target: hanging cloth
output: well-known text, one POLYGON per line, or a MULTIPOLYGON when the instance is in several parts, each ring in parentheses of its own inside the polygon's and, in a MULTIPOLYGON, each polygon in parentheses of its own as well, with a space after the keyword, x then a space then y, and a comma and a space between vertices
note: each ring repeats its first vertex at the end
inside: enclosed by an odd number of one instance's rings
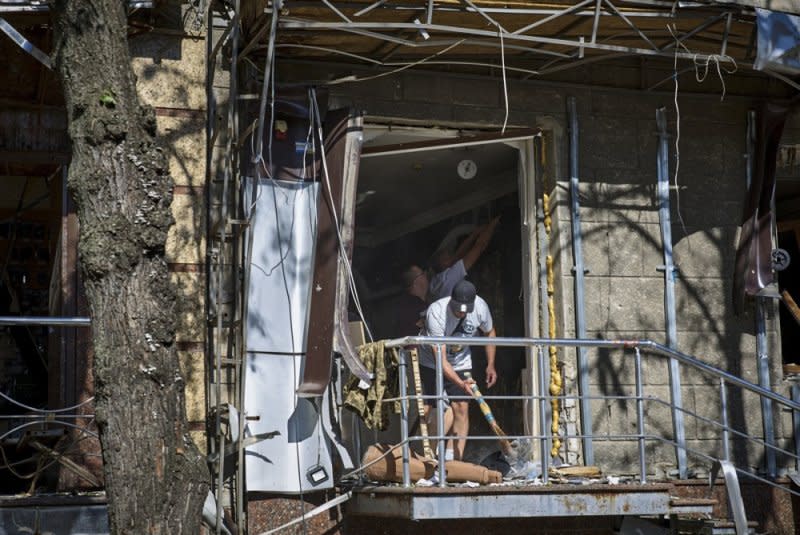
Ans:
MULTIPOLYGON (((399 394, 398 379, 398 348, 386 348, 383 341, 379 341, 358 346, 358 354, 361 361, 370 372, 373 378, 372 383, 368 385, 353 374, 344 388, 344 405, 358 414, 369 429, 377 429, 382 431, 388 428, 389 422, 389 411, 382 400, 386 398, 397 398, 399 394)), ((400 401, 394 401, 391 408, 396 413, 400 412, 400 401)))

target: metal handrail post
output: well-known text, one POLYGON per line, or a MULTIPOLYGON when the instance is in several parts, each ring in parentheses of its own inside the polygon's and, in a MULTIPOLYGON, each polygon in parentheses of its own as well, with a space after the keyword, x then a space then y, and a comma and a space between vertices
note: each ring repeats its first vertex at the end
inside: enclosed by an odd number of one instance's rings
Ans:
POLYGON ((540 421, 542 429, 542 438, 540 442, 541 460, 542 482, 547 484, 548 480, 550 445, 550 436, 549 427, 547 389, 548 385, 547 378, 549 375, 549 364, 545 358, 543 346, 539 345, 537 349, 538 364, 539 370, 539 388, 540 394, 539 405, 540 421))
MULTIPOLYGON (((514 337, 472 337, 469 345, 482 346, 489 345, 511 347, 545 346, 568 347, 574 347, 578 346, 600 348, 631 348, 638 347, 649 352, 666 357, 680 364, 684 364, 694 369, 718 378, 724 378, 726 382, 763 397, 768 398, 789 408, 800 411, 800 403, 771 390, 759 386, 690 355, 650 340, 624 339, 605 340, 601 339, 576 339, 554 338, 514 337)), ((457 337, 408 336, 387 341, 385 347, 400 347, 405 345, 426 344, 463 344, 463 338, 457 337)))
POLYGON ((436 343, 434 352, 436 359, 436 384, 437 404, 436 408, 437 414, 437 434, 440 438, 437 445, 439 477, 439 487, 446 487, 446 469, 445 465, 446 447, 446 440, 443 438, 445 434, 444 423, 444 412, 445 414, 443 392, 444 387, 442 361, 442 346, 436 343))
POLYGON ((723 427, 723 432, 722 439, 724 460, 729 462, 730 458, 729 422, 728 418, 727 395, 727 387, 724 379, 719 378, 720 388, 721 410, 721 415, 723 427))
POLYGON ((642 365, 640 348, 635 347, 635 375, 636 387, 637 419, 638 443, 640 463, 640 483, 645 484, 647 479, 646 470, 646 456, 645 445, 644 422, 644 406, 642 376, 642 365))
MULTIPOLYGON (((792 419, 794 432, 795 458, 795 466, 796 470, 800 471, 800 411, 796 410, 792 410, 792 419)), ((791 396, 793 401, 800 402, 800 383, 793 382, 791 388, 791 396)))
MULTIPOLYGON (((569 96, 568 101, 569 129, 570 133, 569 161, 570 175, 570 204, 572 239, 574 287, 575 323, 575 333, 577 338, 585 338, 586 331, 584 285, 585 270, 582 251, 582 236, 580 220, 580 212, 578 166, 578 126, 575 96, 569 96)), ((582 434, 588 438, 583 439, 583 452, 585 465, 594 465, 593 443, 591 438, 592 422, 591 406, 588 399, 589 391, 589 372, 588 359, 585 347, 576 347, 577 358, 580 416, 582 434)))
POLYGON ((402 445, 402 467, 403 487, 411 487, 410 468, 410 449, 408 439, 409 426, 408 425, 408 416, 407 377, 406 373, 407 361, 407 350, 404 349, 399 352, 399 361, 398 365, 399 371, 399 385, 401 400, 401 417, 400 421, 402 445))

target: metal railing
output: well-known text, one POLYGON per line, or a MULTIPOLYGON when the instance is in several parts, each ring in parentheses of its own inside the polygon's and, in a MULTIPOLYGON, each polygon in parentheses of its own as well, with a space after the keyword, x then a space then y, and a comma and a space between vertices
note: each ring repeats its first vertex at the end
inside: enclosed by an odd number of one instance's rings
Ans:
MULTIPOLYGON (((94 402, 94 396, 71 406, 54 409, 35 407, 22 402, 7 393, 0 391, 0 404, 14 411, 0 413, 0 424, 8 423, 9 427, 0 427, 0 470, 7 470, 19 479, 30 478, 33 474, 21 476, 13 467, 28 461, 8 462, 4 448, 10 445, 15 446, 24 441, 26 432, 36 437, 54 433, 57 439, 71 429, 76 434, 64 451, 68 450, 86 438, 98 439, 98 434, 88 429, 95 416, 93 411, 83 413, 78 411, 94 402)), ((78 316, 0 316, 0 326, 91 327, 91 318, 78 316)), ((47 463, 38 465, 33 473, 40 474, 49 466, 59 461, 60 456, 54 450, 44 455, 52 458, 47 463)))
MULTIPOLYGON (((731 459, 731 436, 763 449, 765 459, 777 453, 793 463, 793 469, 800 469, 800 446, 797 439, 800 435, 800 403, 709 364, 689 355, 649 340, 619 340, 476 337, 468 340, 471 346, 521 347, 535 349, 538 366, 538 394, 511 396, 483 396, 485 400, 516 400, 527 401, 538 407, 540 433, 505 437, 510 440, 525 439, 539 442, 542 482, 547 483, 551 459, 550 448, 552 441, 550 406, 553 399, 579 401, 578 405, 587 400, 605 400, 636 401, 636 434, 562 434, 559 438, 602 441, 629 441, 637 445, 640 483, 647 483, 648 471, 646 443, 650 441, 673 447, 676 452, 684 452, 704 461, 714 462, 720 460, 719 456, 688 447, 684 432, 675 433, 676 440, 648 431, 645 415, 645 403, 666 406, 671 417, 678 411, 683 426, 683 416, 689 416, 720 433, 722 454, 721 459, 735 463, 743 459, 731 459), (634 361, 634 395, 549 395, 549 363, 543 348, 552 346, 566 348, 620 349, 626 357, 630 354, 634 361), (701 377, 714 378, 715 388, 719 388, 719 419, 711 418, 646 393, 642 370, 642 356, 662 358, 699 373, 701 377), (792 414, 795 452, 790 452, 773 443, 772 437, 765 439, 734 428, 730 423, 729 386, 760 396, 759 400, 768 399, 792 414)), ((446 435, 444 428, 445 397, 442 395, 444 380, 439 352, 442 345, 453 344, 463 345, 465 341, 463 337, 433 337, 415 336, 386 341, 386 347, 400 348, 400 396, 384 402, 400 401, 401 408, 400 423, 404 486, 411 487, 410 472, 411 443, 423 440, 422 436, 409 436, 409 400, 416 400, 419 396, 409 395, 406 370, 409 346, 432 345, 436 357, 436 396, 437 426, 436 435, 427 437, 437 441, 438 458, 445 459, 445 441, 456 437, 446 435)), ((800 494, 776 483, 770 478, 762 477, 748 468, 739 466, 735 469, 741 474, 797 495, 800 494)), ((447 485, 445 463, 438 463, 438 484, 442 487, 447 485)), ((468 440, 497 440, 496 436, 483 436, 471 435, 468 440)), ((472 399, 466 396, 450 396, 451 399, 472 399)), ((669 422, 659 421, 662 427, 669 422)), ((420 396, 428 400, 432 396, 420 396)))

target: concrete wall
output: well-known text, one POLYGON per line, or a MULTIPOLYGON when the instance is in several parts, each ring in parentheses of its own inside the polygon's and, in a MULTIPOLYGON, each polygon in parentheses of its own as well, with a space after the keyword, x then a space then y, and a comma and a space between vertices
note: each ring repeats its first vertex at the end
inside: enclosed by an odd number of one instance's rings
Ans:
MULTIPOLYGON (((665 343, 664 276, 657 268, 663 263, 656 196, 657 108, 665 106, 669 125, 671 182, 676 164, 674 141, 679 123, 671 90, 654 93, 532 82, 509 82, 509 126, 555 125, 557 161, 550 182, 555 229, 550 246, 558 271, 557 291, 559 335, 574 337, 574 309, 568 186, 566 96, 576 96, 579 120, 579 158, 586 278, 586 313, 588 338, 640 338, 665 343)), ((767 82, 759 89, 751 76, 739 83, 735 78, 726 78, 727 95, 721 102, 719 81, 706 85, 707 95, 680 93, 680 149, 678 187, 671 187, 671 214, 675 264, 679 270, 676 282, 678 349, 753 382, 757 382, 753 309, 738 317, 733 314, 731 293, 734 254, 745 192, 745 115, 771 84, 767 82)), ((333 103, 364 110, 369 118, 381 122, 497 129, 505 119, 502 80, 406 71, 369 81, 333 86, 333 103)), ((589 351, 591 396, 633 395, 634 391, 633 353, 614 351, 589 351)), ((683 406, 705 418, 720 418, 720 393, 715 379, 684 370, 681 374, 683 406)), ((635 434, 635 403, 609 399, 592 401, 593 432, 600 434, 635 434)), ((595 463, 612 472, 637 473, 636 444, 595 441, 595 463)), ((732 424, 743 432, 760 434, 762 426, 759 399, 730 391, 729 412, 732 424)), ((705 454, 720 455, 721 431, 697 418, 685 416, 687 445, 705 454)), ((667 361, 646 356, 644 367, 645 393, 670 402, 667 361)), ((647 433, 672 439, 668 407, 649 401, 646 406, 647 433)), ((650 473, 667 473, 675 464, 673 448, 651 441, 647 447, 650 473)), ((778 391, 788 396, 787 387, 781 383, 780 354, 775 321, 769 318, 771 381, 778 391)), ((740 465, 761 466, 763 448, 746 447, 739 441, 733 441, 733 452, 740 465)), ((577 393, 574 352, 561 352, 568 394, 577 393)), ((281 79, 319 79, 325 76, 318 67, 309 72, 304 65, 292 65, 281 79)), ((776 433, 783 447, 791 448, 789 418, 776 418, 776 433)), ((572 462, 580 459, 576 441, 569 442, 562 456, 572 462)), ((690 456, 690 465, 700 471, 709 465, 701 458, 690 456)))

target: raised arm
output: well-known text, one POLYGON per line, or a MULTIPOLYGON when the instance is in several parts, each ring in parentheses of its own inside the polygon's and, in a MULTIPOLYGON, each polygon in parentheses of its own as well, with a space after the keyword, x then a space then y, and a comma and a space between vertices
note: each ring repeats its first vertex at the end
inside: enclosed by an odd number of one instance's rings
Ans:
POLYGON ((469 270, 477 261, 488 245, 494 233, 499 222, 500 216, 498 216, 493 219, 485 226, 481 228, 474 242, 466 253, 462 258, 465 269, 469 270))

